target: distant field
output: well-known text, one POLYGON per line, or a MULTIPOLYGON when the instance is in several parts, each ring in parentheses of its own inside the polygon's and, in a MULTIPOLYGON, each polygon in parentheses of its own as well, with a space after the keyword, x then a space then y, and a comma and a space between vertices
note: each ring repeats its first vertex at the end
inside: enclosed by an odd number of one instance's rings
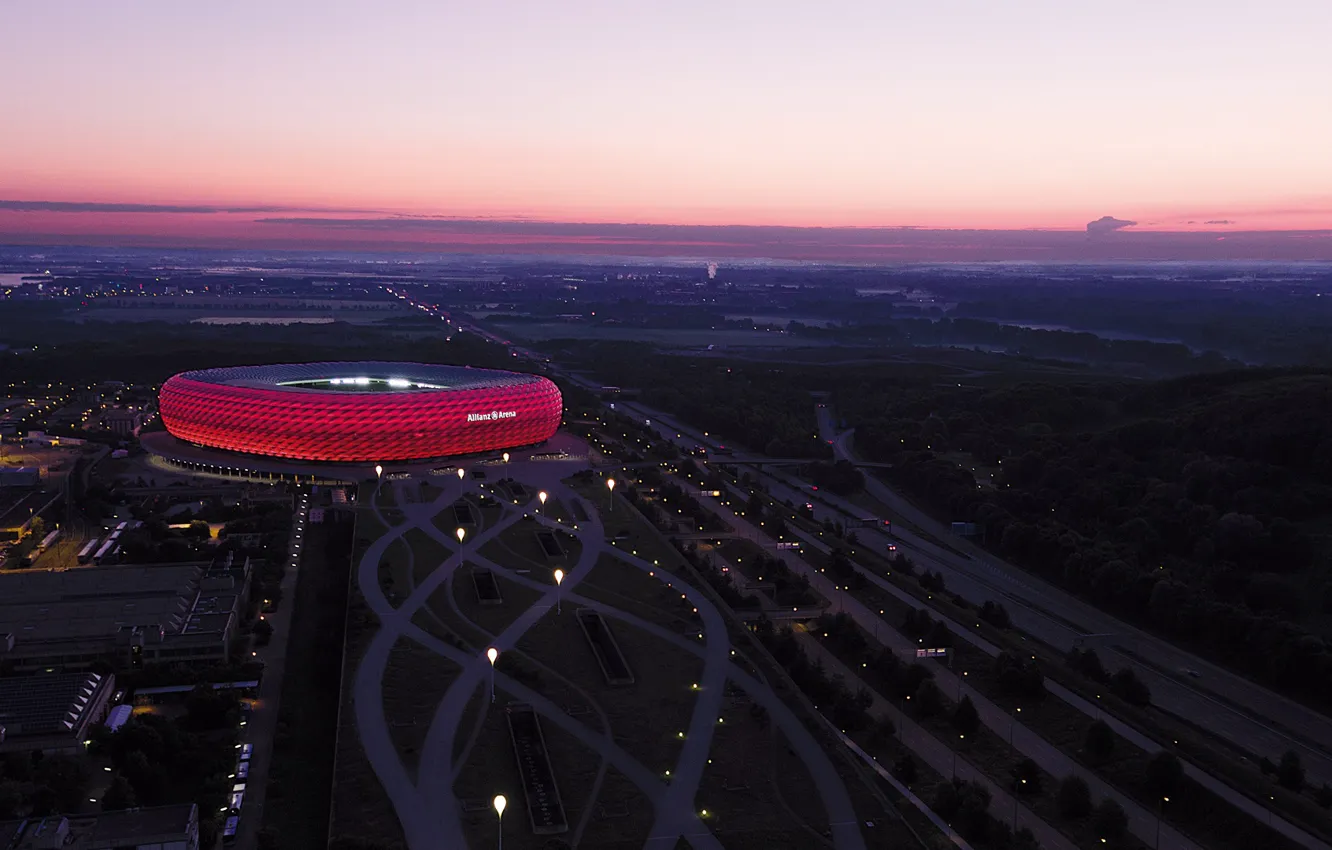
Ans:
POLYGON ((67 316, 77 322, 95 321, 106 322, 139 322, 158 321, 176 323, 188 323, 206 319, 213 320, 208 324, 239 324, 247 322, 262 324, 307 323, 316 320, 323 322, 337 321, 367 325, 404 317, 400 312, 359 312, 339 310, 320 311, 314 310, 286 311, 229 309, 213 308, 132 307, 128 308, 92 308, 67 312, 67 316))
POLYGON ((587 339, 617 341, 645 342, 661 346, 694 346, 719 345, 745 347, 822 347, 833 343, 791 336, 785 333, 735 330, 664 329, 647 329, 631 327, 600 326, 559 322, 555 323, 496 323, 493 327, 509 337, 537 342, 553 339, 587 339))

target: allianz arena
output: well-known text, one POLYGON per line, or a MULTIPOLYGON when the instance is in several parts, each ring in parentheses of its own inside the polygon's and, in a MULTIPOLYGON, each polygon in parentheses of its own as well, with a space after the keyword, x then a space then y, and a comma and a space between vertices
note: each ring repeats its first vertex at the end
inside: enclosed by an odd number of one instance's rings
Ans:
POLYGON ((330 362, 220 368, 180 373, 169 378, 160 390, 159 408, 165 430, 178 440, 202 447, 265 457, 320 462, 412 461, 488 452, 543 443, 554 435, 562 419, 562 396, 551 380, 535 375, 464 367, 398 362, 330 362))

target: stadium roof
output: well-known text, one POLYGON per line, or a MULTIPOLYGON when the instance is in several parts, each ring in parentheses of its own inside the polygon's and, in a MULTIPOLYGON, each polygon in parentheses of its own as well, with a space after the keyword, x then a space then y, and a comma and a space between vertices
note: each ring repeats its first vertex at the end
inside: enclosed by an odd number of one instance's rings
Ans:
POLYGON ((390 382, 390 389, 402 392, 426 392, 447 389, 461 390, 517 386, 540 379, 533 375, 461 366, 385 361, 349 361, 226 367, 185 372, 177 377, 215 385, 260 388, 279 388, 291 391, 328 391, 329 386, 302 386, 303 384, 332 383, 336 389, 348 392, 383 392, 382 388, 357 389, 357 379, 368 379, 380 384, 390 382))

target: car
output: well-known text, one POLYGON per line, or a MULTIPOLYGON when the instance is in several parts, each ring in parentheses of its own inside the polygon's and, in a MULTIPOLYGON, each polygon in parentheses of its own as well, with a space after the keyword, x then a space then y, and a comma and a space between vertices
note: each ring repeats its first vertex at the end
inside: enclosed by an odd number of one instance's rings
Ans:
POLYGON ((240 709, 240 715, 239 726, 246 726, 253 715, 253 709, 251 705, 247 703, 242 703, 240 709))
POLYGON ((234 776, 238 780, 248 779, 249 765, 249 761, 238 762, 234 776))
POLYGON ((1198 670, 1189 668, 1185 670, 1186 674, 1193 678, 1200 678, 1201 674, 1198 670))
POLYGON ((253 751, 253 745, 249 743, 238 745, 240 753, 240 760, 247 761, 251 758, 253 751))
POLYGON ((888 553, 896 553, 898 546, 894 543, 887 543, 886 549, 888 553))

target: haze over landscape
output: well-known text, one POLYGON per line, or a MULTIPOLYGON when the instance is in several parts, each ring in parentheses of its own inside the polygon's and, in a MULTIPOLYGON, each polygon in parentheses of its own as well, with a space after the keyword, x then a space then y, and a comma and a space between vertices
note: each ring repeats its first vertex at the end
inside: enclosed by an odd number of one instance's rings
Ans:
POLYGON ((1332 850, 1332 2, 1328 0, 1007 0, 673 0, 302 0, 10 2, 0 11, 0 850, 1197 850, 1332 850))
POLYGON ((11 39, 0 61, 0 75, 23 83, 0 90, 8 131, 0 141, 0 240, 19 243, 401 249, 512 253, 561 251, 870 260, 1262 258, 1307 259, 1328 256, 1332 223, 1332 103, 1326 95, 1332 8, 1316 0, 1071 4, 708 3, 701 0, 643 7, 598 2, 481 4, 316 2, 242 2, 199 7, 155 2, 89 5, 74 16, 51 4, 7 4, 0 21, 11 39), (794 227, 795 231, 703 230, 704 225, 794 227))

